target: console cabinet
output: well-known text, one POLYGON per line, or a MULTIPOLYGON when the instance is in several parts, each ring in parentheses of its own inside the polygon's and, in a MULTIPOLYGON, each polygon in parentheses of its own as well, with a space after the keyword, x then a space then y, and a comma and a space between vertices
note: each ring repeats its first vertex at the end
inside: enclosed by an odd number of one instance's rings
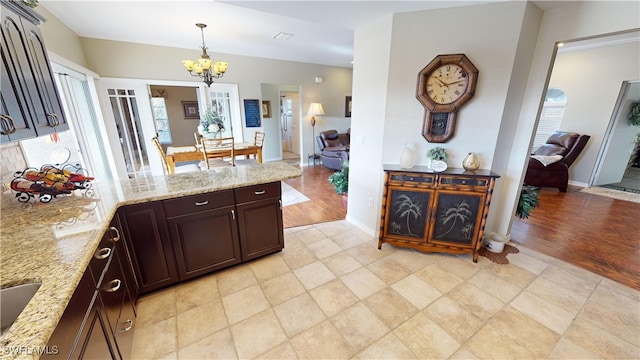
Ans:
POLYGON ((382 204, 378 250, 385 242, 396 246, 412 248, 424 252, 441 252, 457 254, 468 253, 473 254, 473 261, 477 262, 480 247, 495 181, 500 176, 487 170, 468 171, 456 168, 437 173, 424 167, 417 166, 410 169, 403 169, 395 165, 384 165, 385 183, 382 204))
POLYGON ((69 129, 62 107, 54 79, 43 38, 38 26, 44 19, 30 8, 18 1, 4 1, 0 2, 2 10, 0 29, 2 39, 1 43, 2 63, 0 98, 0 139, 2 143, 15 141, 53 133, 69 129))
POLYGON ((284 246, 281 199, 281 185, 278 181, 270 183, 146 203, 124 206, 118 212, 141 293, 145 293, 246 261, 282 250, 284 246))

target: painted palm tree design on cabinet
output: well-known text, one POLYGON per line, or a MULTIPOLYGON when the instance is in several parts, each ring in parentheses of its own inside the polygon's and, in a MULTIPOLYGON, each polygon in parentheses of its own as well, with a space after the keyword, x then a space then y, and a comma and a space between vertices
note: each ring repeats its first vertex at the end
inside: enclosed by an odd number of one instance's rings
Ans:
POLYGON ((397 190, 392 192, 392 207, 390 211, 390 226, 389 233, 416 238, 424 237, 426 216, 425 210, 429 203, 431 194, 424 192, 416 192, 397 190))
POLYGON ((414 238, 424 238, 427 233, 433 240, 463 244, 470 244, 473 237, 477 230, 479 209, 484 195, 476 193, 461 194, 444 191, 435 191, 429 190, 425 191, 398 189, 393 189, 390 193, 391 205, 387 218, 386 233, 395 236, 414 238), (432 214, 428 210, 434 200, 432 214))
POLYGON ((434 225, 433 240, 444 240, 449 242, 466 243, 470 243, 479 220, 477 217, 479 210, 482 197, 475 194, 462 195, 443 192, 437 193, 436 220, 434 225))

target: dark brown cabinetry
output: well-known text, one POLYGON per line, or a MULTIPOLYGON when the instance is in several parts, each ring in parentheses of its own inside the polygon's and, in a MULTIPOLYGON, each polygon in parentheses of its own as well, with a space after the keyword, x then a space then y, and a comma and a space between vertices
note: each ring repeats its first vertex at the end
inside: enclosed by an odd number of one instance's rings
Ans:
POLYGON ((281 201, 281 185, 279 181, 271 183, 235 189, 238 217, 238 226, 240 234, 240 242, 243 262, 245 261, 276 252, 282 250, 284 246, 281 201))
POLYGON ((173 246, 175 252, 180 280, 184 280, 208 273, 218 269, 239 263, 241 259, 237 227, 235 223, 235 206, 233 190, 227 190, 218 192, 184 197, 179 199, 165 200, 164 205, 173 246))
POLYGON ((93 359, 128 359, 131 351, 135 313, 135 299, 130 294, 126 279, 132 276, 132 270, 120 257, 124 245, 119 234, 118 224, 115 220, 103 237, 97 249, 48 343, 50 353, 44 358, 93 359))
POLYGON ((277 182, 195 195, 161 201, 126 206, 119 209, 118 213, 141 293, 145 293, 242 262, 282 250, 284 246, 281 203, 281 184, 277 182))
POLYGON ((178 276, 174 252, 169 237, 166 224, 166 218, 163 207, 162 202, 149 202, 140 204, 130 205, 119 208, 118 215, 122 228, 122 232, 129 251, 140 293, 144 293, 170 285, 175 284, 178 280, 178 276))
POLYGON ((0 1, 2 6, 2 15, 0 27, 2 39, 1 43, 2 61, 2 67, 0 95, 0 139, 2 143, 14 141, 48 134, 69 129, 55 84, 45 45, 38 24, 45 19, 19 1, 0 1))
POLYGON ((497 174, 484 170, 469 172, 462 169, 451 169, 438 173, 423 167, 414 167, 410 169, 404 169, 391 165, 385 165, 385 185, 382 204, 380 236, 378 246, 379 250, 384 242, 397 246, 413 248, 422 252, 473 253, 473 262, 477 260, 494 185, 497 174))

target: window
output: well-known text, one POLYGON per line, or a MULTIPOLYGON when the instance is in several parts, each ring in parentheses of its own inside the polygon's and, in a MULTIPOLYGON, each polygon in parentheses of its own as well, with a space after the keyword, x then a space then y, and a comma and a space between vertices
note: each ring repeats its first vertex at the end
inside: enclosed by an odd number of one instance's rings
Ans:
POLYGON ((546 143, 547 139, 556 131, 560 129, 567 102, 566 94, 562 90, 555 88, 548 88, 540 117, 540 119, 533 144, 533 150, 546 143))
POLYGON ((152 97, 151 102, 152 109, 157 135, 158 133, 158 138, 161 144, 171 144, 172 142, 171 132, 166 108, 165 99, 162 97, 152 97))

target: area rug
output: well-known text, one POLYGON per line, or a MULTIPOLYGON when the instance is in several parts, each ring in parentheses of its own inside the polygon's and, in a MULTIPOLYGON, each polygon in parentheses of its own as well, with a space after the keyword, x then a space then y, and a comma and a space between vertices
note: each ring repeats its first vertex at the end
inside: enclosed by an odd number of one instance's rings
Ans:
POLYGON ((513 253, 519 253, 519 249, 509 244, 505 244, 504 249, 502 253, 495 253, 488 250, 483 246, 479 251, 479 255, 483 256, 495 263, 502 264, 509 264, 507 257, 508 254, 513 253))
POLYGON ((595 186, 596 187, 584 188, 579 191, 583 192, 596 195, 608 197, 620 200, 633 202, 640 203, 640 194, 606 188, 595 186))
POLYGON ((296 190, 292 187, 284 182, 281 182, 282 188, 282 207, 304 202, 311 200, 303 194, 296 190))

